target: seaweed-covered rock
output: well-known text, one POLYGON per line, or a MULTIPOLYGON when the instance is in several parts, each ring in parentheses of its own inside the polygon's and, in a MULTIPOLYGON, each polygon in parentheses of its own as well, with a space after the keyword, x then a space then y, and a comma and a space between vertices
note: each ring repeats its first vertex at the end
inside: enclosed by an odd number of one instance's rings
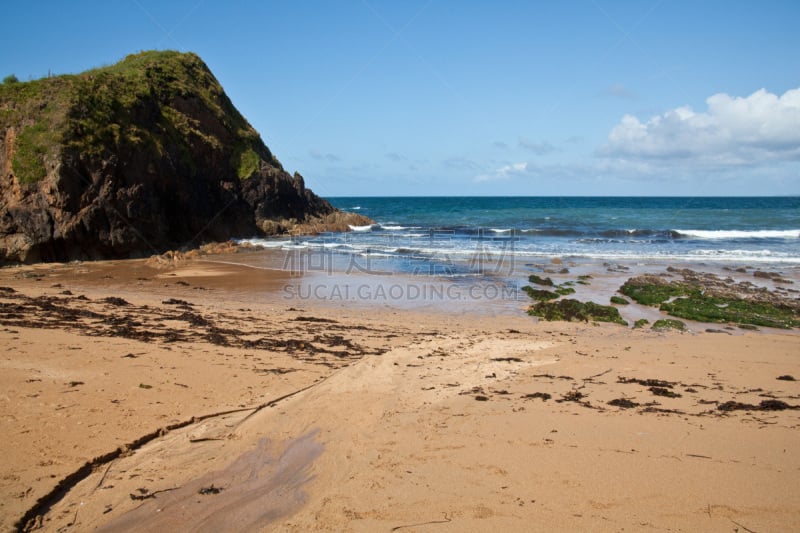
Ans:
POLYGON ((573 299, 562 299, 555 301, 541 301, 531 306, 528 311, 529 315, 536 316, 549 321, 587 321, 609 322, 627 325, 626 321, 620 316, 618 309, 610 306, 606 306, 591 302, 583 302, 573 299))
POLYGON ((642 275, 627 280, 619 290, 619 292, 629 297, 641 305, 657 306, 673 297, 686 295, 694 289, 690 286, 676 282, 670 282, 661 277, 652 275, 642 275))
POLYGON ((654 330, 672 330, 685 331, 686 327, 685 323, 679 320, 671 319, 659 319, 653 323, 652 328, 654 330))
POLYGON ((681 275, 683 280, 667 280, 659 276, 647 275, 630 278, 619 291, 642 305, 658 305, 660 310, 672 316, 700 322, 729 323, 747 327, 761 326, 787 329, 800 326, 800 299, 794 299, 746 282, 736 283, 728 279, 721 279, 713 274, 695 272, 688 269, 670 271, 681 275))
POLYGON ((533 274, 529 276, 529 282, 539 285, 546 286, 553 286, 554 284, 551 278, 547 277, 548 278, 543 278, 537 275, 533 274))
POLYGON ((525 286, 521 288, 530 298, 541 301, 553 300, 559 298, 559 294, 554 292, 542 289, 535 289, 529 286, 525 286))
POLYGON ((727 322, 742 325, 772 327, 785 329, 800 326, 800 319, 792 310, 780 305, 737 298, 722 298, 699 294, 684 298, 678 298, 671 302, 667 302, 661 305, 660 309, 674 316, 702 322, 727 322))
POLYGON ((575 289, 569 286, 565 286, 565 284, 562 284, 555 289, 555 293, 561 296, 564 296, 572 294, 576 293, 575 289))

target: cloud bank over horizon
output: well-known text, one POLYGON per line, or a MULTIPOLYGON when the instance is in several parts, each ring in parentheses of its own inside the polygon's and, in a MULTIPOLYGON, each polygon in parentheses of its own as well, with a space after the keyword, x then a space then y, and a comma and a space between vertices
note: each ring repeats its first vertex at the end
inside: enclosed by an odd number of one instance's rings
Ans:
MULTIPOLYGON (((594 157, 587 161, 550 162, 546 164, 538 164, 525 157, 502 163, 493 170, 474 176, 473 183, 504 182, 514 180, 522 180, 539 185, 556 182, 587 185, 601 178, 605 183, 623 184, 646 183, 655 180, 687 193, 702 188, 712 192, 715 184, 734 186, 750 194, 757 193, 760 186, 768 186, 776 191, 782 186, 791 188, 795 182, 792 171, 800 161, 800 88, 788 90, 781 95, 773 94, 763 88, 745 97, 716 93, 706 99, 707 110, 695 111, 689 106, 677 107, 644 120, 627 113, 610 131, 604 144, 594 149, 594 157), (742 171, 746 168, 749 176, 759 177, 747 187, 742 171)), ((594 192, 601 192, 604 187, 595 187, 594 192)), ((527 148, 521 139, 519 148, 527 148)), ((543 140, 541 145, 553 146, 543 140)), ((534 156, 544 155, 532 150, 534 156)))
POLYGON ((785 161, 800 160, 800 88, 788 90, 780 96, 761 89, 746 97, 735 97, 722 92, 706 98, 707 112, 695 112, 690 106, 682 106, 652 117, 643 122, 627 113, 608 135, 608 143, 598 150, 599 156, 646 161, 678 161, 724 165, 747 165, 785 161))

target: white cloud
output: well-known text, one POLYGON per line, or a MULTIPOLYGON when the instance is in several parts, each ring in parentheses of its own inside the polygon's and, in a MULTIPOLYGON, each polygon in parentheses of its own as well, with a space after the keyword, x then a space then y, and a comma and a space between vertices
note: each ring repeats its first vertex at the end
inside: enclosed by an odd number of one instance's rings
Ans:
POLYGON ((504 180, 516 175, 522 175, 528 172, 529 164, 526 162, 519 162, 521 163, 516 163, 505 165, 488 174, 482 174, 475 177, 473 181, 476 182, 484 182, 504 180))
POLYGON ((600 151, 600 155, 630 159, 650 160, 655 159, 712 163, 725 165, 752 164, 800 159, 800 88, 789 90, 780 97, 762 89, 746 97, 735 97, 722 93, 713 95, 706 100, 708 108, 706 112, 697 113, 687 106, 676 108, 643 122, 631 115, 625 115, 609 134, 607 144, 600 151))

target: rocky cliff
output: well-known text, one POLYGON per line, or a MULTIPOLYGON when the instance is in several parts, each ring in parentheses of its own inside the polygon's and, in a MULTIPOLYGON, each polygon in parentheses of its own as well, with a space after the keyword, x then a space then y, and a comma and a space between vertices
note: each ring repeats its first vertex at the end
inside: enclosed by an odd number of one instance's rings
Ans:
POLYGON ((188 248, 207 242, 288 231, 296 227, 323 227, 319 223, 362 224, 366 221, 339 212, 306 188, 300 174, 289 175, 243 116, 238 112, 206 65, 195 54, 164 51, 133 54, 117 64, 76 75, 59 76, 23 83, 8 82, 0 85, 0 263, 141 257, 171 249, 188 248))

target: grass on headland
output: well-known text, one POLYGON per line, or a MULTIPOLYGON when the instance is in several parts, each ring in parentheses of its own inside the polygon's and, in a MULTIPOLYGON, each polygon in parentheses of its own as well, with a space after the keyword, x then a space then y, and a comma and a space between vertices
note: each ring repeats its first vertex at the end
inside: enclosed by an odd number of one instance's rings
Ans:
POLYGON ((47 168, 56 165, 66 149, 85 159, 98 161, 122 154, 147 153, 149 158, 159 159, 178 156, 185 172, 194 173, 193 156, 205 147, 222 153, 242 180, 252 176, 263 161, 276 168, 283 168, 261 141, 257 132, 235 108, 212 73, 196 54, 171 51, 148 51, 127 56, 120 62, 74 75, 54 76, 26 82, 7 80, 0 86, 0 130, 12 133, 12 170, 22 184, 36 183, 47 175, 47 168))

